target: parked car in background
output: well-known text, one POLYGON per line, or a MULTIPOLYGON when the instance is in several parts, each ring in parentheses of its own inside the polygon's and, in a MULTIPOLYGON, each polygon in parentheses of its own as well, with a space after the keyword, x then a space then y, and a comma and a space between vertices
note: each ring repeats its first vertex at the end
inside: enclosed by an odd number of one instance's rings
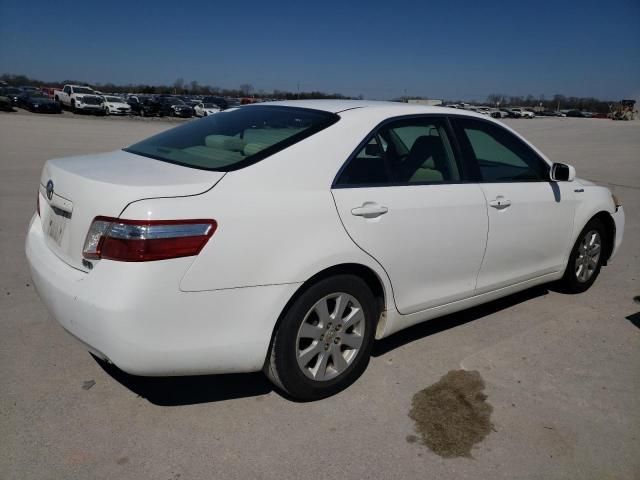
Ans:
POLYGON ((568 117, 579 118, 589 118, 589 115, 585 112, 583 112, 579 110, 571 110, 566 113, 567 118, 568 117))
POLYGON ((2 91, 4 96, 9 98, 12 104, 13 105, 17 105, 20 94, 21 96, 23 92, 20 88, 14 87, 4 87, 2 91))
POLYGON ((68 108, 75 113, 84 112, 98 114, 104 114, 103 98, 88 86, 72 85, 65 85, 62 90, 54 90, 54 99, 60 103, 64 107, 68 108))
POLYGON ((36 90, 28 90, 18 97, 18 106, 35 113, 62 113, 62 108, 60 104, 50 98, 43 92, 36 90))
POLYGON ((516 118, 528 118, 530 119, 535 117, 535 116, 534 112, 525 109, 520 107, 516 107, 508 109, 516 115, 516 118))
POLYGON ((202 117, 221 112, 221 108, 217 105, 213 103, 197 103, 194 107, 194 114, 198 117, 202 117))
POLYGON ((51 99, 54 99, 55 97, 55 90, 56 90, 60 89, 56 87, 41 87, 41 89, 40 90, 51 99))
POLYGON ((160 108, 160 104, 151 97, 139 96, 129 96, 128 103, 131 108, 132 114, 141 116, 142 117, 155 116, 159 115, 160 108))
POLYGON ((219 110, 224 110, 228 108, 230 106, 228 101, 222 97, 214 96, 206 96, 202 99, 202 103, 207 103, 216 105, 221 109, 219 110))
POLYGON ((14 111, 13 106, 13 105, 10 98, 3 93, 4 88, 0 88, 0 111, 14 111))
POLYGON ((502 108, 499 110, 502 117, 505 118, 520 118, 520 116, 518 113, 514 112, 507 108, 502 108))
POLYGON ((178 117, 189 118, 194 115, 194 111, 192 107, 184 103, 184 101, 178 98, 170 96, 160 96, 155 99, 159 105, 159 116, 174 116, 178 117))
POLYGON ((312 400, 332 395, 353 383, 366 369, 374 341, 428 320, 556 280, 568 294, 587 291, 622 243, 625 214, 620 202, 607 188, 575 177, 574 167, 548 159, 518 133, 486 115, 399 103, 319 100, 250 105, 170 129, 119 151, 46 161, 40 177, 36 208, 26 238, 26 254, 36 290, 53 318, 97 356, 132 374, 155 376, 264 371, 274 384, 296 399, 312 400))
POLYGON ((131 106, 122 98, 117 96, 103 95, 104 103, 103 103, 105 115, 129 115, 131 112, 131 106))

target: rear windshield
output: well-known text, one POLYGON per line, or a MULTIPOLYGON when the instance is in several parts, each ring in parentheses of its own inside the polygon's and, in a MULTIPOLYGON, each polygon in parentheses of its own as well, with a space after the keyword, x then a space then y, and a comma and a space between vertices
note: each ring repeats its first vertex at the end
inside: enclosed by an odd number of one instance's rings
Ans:
POLYGON ((225 171, 237 170, 263 159, 331 125, 339 119, 337 115, 326 112, 301 108, 272 106, 250 106, 225 111, 213 116, 208 116, 162 133, 124 149, 128 152, 189 167, 208 170, 225 171))

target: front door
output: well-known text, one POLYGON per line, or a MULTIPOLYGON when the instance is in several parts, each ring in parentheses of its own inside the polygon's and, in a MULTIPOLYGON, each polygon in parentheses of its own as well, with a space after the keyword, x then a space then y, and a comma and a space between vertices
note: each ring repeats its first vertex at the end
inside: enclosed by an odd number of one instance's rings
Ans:
POLYGON ((564 270, 567 250, 571 238, 575 205, 574 193, 569 182, 550 182, 549 165, 527 144, 508 130, 492 122, 454 116, 452 122, 469 164, 474 167, 488 206, 489 231, 487 248, 477 282, 477 293, 479 294, 552 273, 564 270))

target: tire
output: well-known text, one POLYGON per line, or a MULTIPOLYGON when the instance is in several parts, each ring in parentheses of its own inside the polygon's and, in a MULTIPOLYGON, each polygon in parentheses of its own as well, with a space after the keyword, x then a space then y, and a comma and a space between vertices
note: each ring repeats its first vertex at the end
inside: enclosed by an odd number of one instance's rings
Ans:
POLYGON ((71 102, 71 111, 75 114, 77 114, 78 113, 76 108, 75 106, 75 102, 73 99, 71 102))
POLYGON ((145 114, 144 109, 141 109, 139 114, 141 117, 145 117, 145 114))
POLYGON ((367 367, 374 339, 378 310, 374 296, 366 283, 359 277, 352 275, 337 275, 319 281, 308 288, 289 306, 276 330, 265 366, 265 373, 274 384, 296 400, 308 401, 320 399, 336 394, 356 381, 367 367))
POLYGON ((107 109, 109 108, 105 108, 103 113, 105 116, 109 116, 110 114, 109 110, 107 109))
POLYGON ((589 289, 599 275, 602 266, 605 259, 604 254, 608 251, 607 246, 608 236, 605 228, 602 222, 598 218, 593 218, 587 224, 580 233, 572 250, 569 259, 564 275, 559 284, 561 290, 567 293, 581 293, 589 289))

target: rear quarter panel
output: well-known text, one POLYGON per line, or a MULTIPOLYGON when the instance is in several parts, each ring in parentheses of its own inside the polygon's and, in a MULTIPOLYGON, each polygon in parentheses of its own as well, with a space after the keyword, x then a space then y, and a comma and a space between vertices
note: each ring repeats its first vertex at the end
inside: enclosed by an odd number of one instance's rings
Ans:
POLYGON ((123 218, 214 218, 218 224, 216 232, 185 274, 179 288, 184 291, 200 291, 303 282, 326 268, 345 263, 357 263, 370 267, 382 280, 386 292, 392 291, 385 273, 375 260, 358 248, 348 236, 339 218, 331 193, 331 184, 337 171, 348 156, 368 132, 370 125, 344 119, 335 125, 254 165, 229 173, 210 191, 193 197, 146 200, 132 203, 123 213, 123 218))

